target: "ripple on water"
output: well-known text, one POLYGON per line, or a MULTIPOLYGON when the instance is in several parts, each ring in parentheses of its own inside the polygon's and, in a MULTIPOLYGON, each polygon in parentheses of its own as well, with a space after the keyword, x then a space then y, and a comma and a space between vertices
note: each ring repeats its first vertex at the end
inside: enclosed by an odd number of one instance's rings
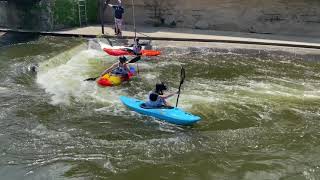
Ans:
MULTIPOLYGON (((0 118, 5 128, 0 132, 1 150, 1 163, 13 167, 21 166, 29 170, 24 174, 31 179, 44 172, 52 171, 67 178, 118 178, 129 179, 133 177, 158 177, 170 179, 234 179, 245 178, 249 179, 264 178, 274 179, 295 177, 298 179, 318 177, 319 128, 318 71, 316 62, 291 61, 286 58, 280 61, 278 56, 271 60, 272 55, 263 58, 269 52, 257 52, 257 58, 247 54, 242 55, 231 49, 223 51, 197 48, 172 50, 169 55, 139 62, 140 73, 138 77, 120 87, 106 88, 99 87, 93 82, 86 82, 82 79, 96 76, 108 66, 116 62, 116 58, 107 56, 102 52, 81 45, 48 59, 43 56, 32 55, 13 60, 7 67, 13 71, 0 88, 0 96, 9 95, 8 102, 1 102, 0 107, 6 107, 6 111, 0 111, 0 118), (118 95, 125 95, 144 99, 157 81, 163 80, 168 83, 171 91, 176 91, 179 85, 180 64, 187 69, 187 75, 179 102, 180 107, 202 117, 202 121, 197 125, 187 128, 168 124, 128 110, 119 102, 118 95), (26 67, 35 62, 33 57, 40 61, 35 84, 31 75, 26 67), (27 75, 28 84, 15 80, 27 75), (49 93, 51 102, 45 101, 49 93), (13 82, 17 82, 16 86, 11 86, 13 82)), ((169 102, 175 104, 175 97, 169 102)), ((56 47, 64 47, 63 42, 56 47)))

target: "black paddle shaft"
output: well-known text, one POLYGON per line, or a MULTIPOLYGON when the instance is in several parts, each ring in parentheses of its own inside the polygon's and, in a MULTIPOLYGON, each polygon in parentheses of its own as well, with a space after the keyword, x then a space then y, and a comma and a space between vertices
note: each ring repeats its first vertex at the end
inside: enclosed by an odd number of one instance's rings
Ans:
POLYGON ((94 81, 98 78, 100 77, 98 76, 99 77, 88 78, 83 81, 94 81))
POLYGON ((180 83, 178 93, 176 104, 176 108, 178 105, 178 103, 180 95, 181 87, 184 82, 185 76, 185 70, 181 65, 181 72, 180 76, 181 80, 180 78, 180 83))
POLYGON ((136 57, 132 59, 127 63, 135 63, 141 59, 141 56, 136 56, 136 57))

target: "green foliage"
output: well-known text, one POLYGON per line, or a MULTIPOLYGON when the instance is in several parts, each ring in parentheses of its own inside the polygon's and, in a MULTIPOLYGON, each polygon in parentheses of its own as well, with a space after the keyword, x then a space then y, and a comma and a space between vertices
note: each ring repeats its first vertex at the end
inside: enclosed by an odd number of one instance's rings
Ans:
POLYGON ((37 29, 40 21, 39 15, 43 9, 44 7, 39 3, 35 3, 31 4, 31 2, 27 3, 28 2, 25 2, 23 7, 20 3, 17 7, 20 10, 21 26, 22 27, 26 29, 37 29))
POLYGON ((98 21, 98 11, 99 13, 98 4, 98 0, 87 0, 87 13, 88 23, 97 23, 98 21))
MULTIPOLYGON (((77 0, 55 0, 54 7, 53 6, 54 22, 55 28, 56 28, 70 27, 79 26, 79 17, 78 4, 77 0)), ((88 0, 86 1, 87 9, 87 17, 88 23, 97 23, 98 9, 98 0, 88 0)))
MULTIPOLYGON (((48 1, 40 0, 13 0, 9 2, 16 5, 18 11, 16 13, 19 18, 19 22, 16 23, 19 24, 19 28, 34 29, 38 30, 42 28, 43 24, 43 17, 49 19, 54 18, 47 24, 52 23, 54 29, 60 29, 70 27, 74 27, 79 26, 79 21, 78 0, 46 0, 48 1)), ((98 22, 98 0, 86 0, 87 14, 87 22, 90 24, 94 24, 98 22)), ((47 28, 48 24, 45 28, 47 28)))
POLYGON ((77 14, 78 13, 77 9, 77 5, 75 1, 71 0, 55 0, 54 2, 53 11, 54 25, 57 27, 61 26, 66 27, 70 27, 75 26, 79 24, 79 22, 77 14))

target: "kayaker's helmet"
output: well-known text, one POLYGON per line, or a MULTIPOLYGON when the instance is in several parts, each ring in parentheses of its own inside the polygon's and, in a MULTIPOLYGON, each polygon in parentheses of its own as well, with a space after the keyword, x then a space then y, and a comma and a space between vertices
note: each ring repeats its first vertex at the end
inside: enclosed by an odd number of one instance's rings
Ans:
POLYGON ((149 95, 149 99, 152 101, 157 101, 158 97, 158 94, 154 93, 152 93, 149 95))
POLYGON ((165 83, 161 82, 162 83, 157 83, 156 86, 156 93, 160 94, 161 95, 162 95, 164 90, 167 90, 167 85, 166 87, 165 83))
POLYGON ((119 59, 120 64, 121 63, 125 63, 127 60, 128 59, 124 56, 120 56, 119 59))

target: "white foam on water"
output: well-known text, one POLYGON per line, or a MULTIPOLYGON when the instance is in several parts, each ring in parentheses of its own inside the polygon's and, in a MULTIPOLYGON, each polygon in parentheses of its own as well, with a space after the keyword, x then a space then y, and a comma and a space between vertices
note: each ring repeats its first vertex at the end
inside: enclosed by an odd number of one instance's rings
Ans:
MULTIPOLYGON (((220 107, 227 107, 235 112, 240 112, 247 109, 251 109, 253 111, 259 116, 258 119, 263 119, 270 120, 270 111, 274 111, 274 106, 280 103, 285 103, 295 101, 303 100, 303 96, 304 90, 302 85, 293 80, 284 79, 282 84, 277 81, 257 81, 248 79, 241 77, 233 81, 211 80, 199 78, 194 78, 183 85, 182 93, 179 100, 179 107, 180 107, 188 111, 195 111, 205 116, 206 113, 211 113, 220 109, 220 107)), ((175 104, 175 97, 169 101, 175 104)))
MULTIPOLYGON (((52 104, 69 104, 74 101, 85 103, 103 103, 103 108, 96 109, 97 112, 112 114, 117 114, 125 112, 126 110, 118 98, 121 95, 127 95, 133 87, 137 94, 129 95, 141 99, 146 99, 148 90, 144 89, 144 85, 140 82, 146 83, 153 88, 155 82, 159 82, 160 72, 156 69, 165 68, 174 65, 188 64, 188 60, 182 63, 177 59, 152 61, 144 60, 139 61, 139 69, 141 74, 138 75, 139 80, 135 84, 140 87, 125 86, 102 88, 92 81, 82 81, 89 77, 95 77, 91 74, 99 74, 106 68, 116 61, 116 57, 106 56, 104 52, 90 49, 86 51, 84 47, 78 47, 53 58, 39 65, 39 70, 37 78, 37 82, 44 88, 46 92, 52 95, 52 104)), ((264 106, 270 103, 270 98, 281 99, 298 99, 319 97, 319 91, 311 89, 304 92, 303 86, 311 83, 301 84, 303 80, 294 80, 283 78, 277 78, 269 77, 262 81, 248 79, 244 77, 227 81, 219 80, 211 80, 200 78, 194 78, 191 76, 183 85, 181 95, 179 101, 179 106, 187 111, 191 110, 195 104, 208 108, 205 111, 219 106, 219 104, 238 104, 242 108, 250 108, 250 105, 264 106)), ((176 97, 168 99, 171 104, 175 106, 176 97)), ((230 108, 239 108, 232 105, 230 108)), ((124 113, 125 117, 129 113, 124 113)), ((176 87, 172 91, 177 90, 176 87)), ((261 112, 256 113, 261 114, 261 112)))
POLYGON ((34 128, 30 130, 26 130, 32 134, 42 137, 45 137, 49 139, 60 140, 68 140, 72 139, 72 138, 69 133, 65 132, 60 132, 52 130, 47 129, 44 125, 40 124, 34 128))
POLYGON ((263 82, 250 81, 246 84, 250 87, 243 86, 239 87, 238 86, 239 90, 247 91, 253 94, 259 94, 275 96, 282 97, 287 97, 302 98, 302 93, 304 92, 298 89, 292 88, 286 86, 273 83, 263 82))
POLYGON ((0 87, 0 93, 6 93, 10 91, 7 87, 0 87))
POLYGON ((310 99, 320 99, 320 90, 316 90, 312 91, 304 91, 303 98, 310 99))
POLYGON ((303 97, 306 99, 320 99, 320 84, 317 82, 306 82, 305 84, 304 82, 305 91, 304 89, 303 97))
MULTIPOLYGON (((69 104, 71 99, 74 98, 80 101, 84 98, 92 97, 96 97, 100 95, 95 95, 102 90, 98 88, 95 82, 84 81, 85 78, 86 80, 92 71, 93 64, 102 70, 109 64, 111 65, 114 60, 113 58, 104 57, 100 51, 92 50, 84 50, 84 48, 77 48, 57 56, 39 65, 39 71, 37 77, 37 81, 46 92, 52 95, 52 104, 69 104)), ((97 74, 99 74, 101 70, 97 70, 97 74)), ((101 99, 101 96, 98 98, 101 99)))
MULTIPOLYGON (((105 87, 105 88, 98 86, 95 81, 83 81, 89 77, 94 77, 100 74, 105 69, 117 61, 117 57, 106 56, 104 52, 91 49, 86 50, 84 46, 81 46, 61 54, 39 65, 39 71, 37 75, 37 82, 47 93, 51 95, 51 104, 56 105, 61 104, 70 105, 75 102, 88 103, 102 103, 104 107, 102 108, 96 109, 96 111, 106 114, 118 114, 126 110, 118 98, 121 95, 128 95, 127 93, 131 87, 126 85, 113 87, 105 87)), ((137 77, 152 82, 160 75, 156 72, 152 71, 151 73, 145 73, 141 76, 137 77)), ((139 64, 139 68, 143 73, 144 69, 147 72, 153 67, 150 62, 141 62, 139 64)), ((138 86, 133 88, 139 88, 138 86)))

